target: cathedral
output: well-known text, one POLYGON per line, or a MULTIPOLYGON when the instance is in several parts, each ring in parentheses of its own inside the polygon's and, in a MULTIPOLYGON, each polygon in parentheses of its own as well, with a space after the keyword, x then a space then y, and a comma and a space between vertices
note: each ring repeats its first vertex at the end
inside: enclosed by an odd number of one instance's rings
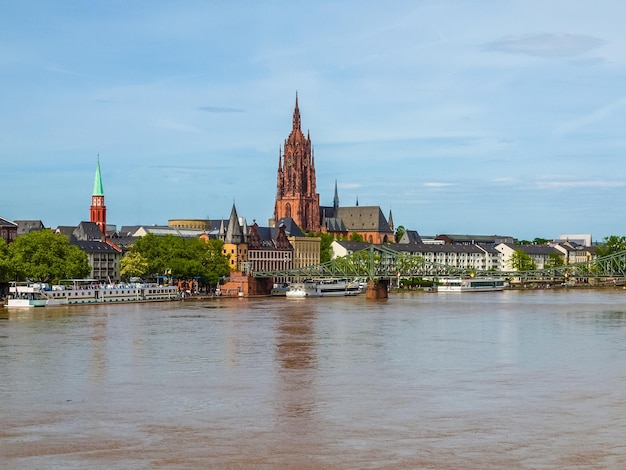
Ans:
POLYGON ((274 212, 274 222, 284 218, 292 218, 301 229, 306 232, 318 232, 320 228, 320 203, 319 196, 316 192, 316 181, 313 149, 309 133, 306 138, 301 129, 301 123, 297 93, 296 98, 291 132, 279 153, 276 202, 274 212))
POLYGON ((340 207, 336 182, 333 206, 321 207, 319 194, 316 193, 316 179, 314 154, 309 132, 305 138, 301 128, 301 121, 297 93, 293 115, 292 130, 279 153, 276 201, 273 219, 274 223, 284 218, 291 218, 302 231, 331 233, 337 238, 348 238, 355 233, 361 235, 364 241, 378 244, 395 241, 391 211, 387 221, 379 206, 362 206, 340 207))

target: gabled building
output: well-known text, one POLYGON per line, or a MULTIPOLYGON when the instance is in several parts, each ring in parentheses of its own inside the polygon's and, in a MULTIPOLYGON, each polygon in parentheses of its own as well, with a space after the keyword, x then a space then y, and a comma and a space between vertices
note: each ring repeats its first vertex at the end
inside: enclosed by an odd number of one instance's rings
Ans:
POLYGON ((13 222, 3 218, 0 218, 0 235, 2 239, 4 239, 7 244, 13 242, 17 238, 18 232, 18 225, 13 222))
MULTIPOLYGON (((276 271, 289 270, 293 268, 293 248, 288 238, 285 224, 282 224, 278 227, 259 227, 255 221, 250 227, 247 246, 248 250, 248 264, 250 272, 267 271, 276 271)), ((277 282, 284 282, 284 279, 274 280, 277 282)))
POLYGON ((506 243, 500 243, 494 248, 501 253, 502 265, 502 270, 507 271, 514 271, 511 261, 511 257, 516 250, 520 250, 531 258, 537 269, 543 269, 550 265, 551 258, 555 256, 564 257, 563 253, 554 247, 543 245, 517 245, 506 243))
MULTIPOLYGON (((377 244, 395 242, 395 236, 393 230, 388 221, 383 214, 380 206, 362 206, 358 205, 350 207, 340 207, 339 202, 337 184, 335 181, 335 191, 332 207, 327 206, 321 207, 322 221, 322 232, 332 234, 335 239, 343 238, 348 240, 352 234, 357 234, 361 236, 365 242, 372 244, 377 244)), ((392 217, 391 210, 390 217, 392 217)))
POLYGON ((78 241, 102 241, 103 237, 103 233, 101 230, 99 225, 95 222, 88 222, 82 221, 78 226, 74 228, 71 235, 78 241))
POLYGON ((406 230, 403 234, 398 243, 405 244, 419 244, 423 243, 422 239, 418 232, 414 230, 406 230))
POLYGON ((45 228, 43 222, 40 220, 15 220, 14 222, 18 227, 17 234, 18 236, 30 233, 30 232, 42 230, 45 228))
POLYGON ((569 265, 581 263, 590 263, 595 256, 595 247, 591 246, 585 246, 572 241, 572 242, 567 241, 554 244, 553 247, 563 254, 565 264, 569 265))
POLYGON ((120 271, 120 262, 122 254, 121 250, 109 243, 104 242, 100 240, 75 240, 71 243, 77 246, 88 255, 89 261, 91 268, 90 278, 105 282, 121 282, 120 271))
POLYGON ((333 234, 337 238, 341 237, 348 238, 353 234, 357 234, 361 236, 363 240, 371 244, 376 244, 387 243, 395 241, 395 236, 388 223, 379 206, 356 206, 352 207, 341 207, 337 208, 332 218, 326 220, 322 231, 333 234))
POLYGON ((230 264, 231 272, 235 272, 242 271, 243 263, 248 262, 248 246, 247 225, 244 219, 240 220, 237 214, 235 204, 233 203, 230 216, 227 222, 222 219, 217 237, 224 242, 223 253, 226 256, 230 256, 230 264))
POLYGON ((54 232, 65 235, 69 240, 71 244, 75 245, 87 254, 89 264, 91 268, 90 278, 105 282, 120 282, 120 262, 122 255, 122 249, 109 238, 104 239, 101 231, 98 225, 94 222, 89 222, 83 221, 77 227, 65 226, 59 226, 54 232))
POLYGON ((293 250, 292 258, 293 262, 292 267, 296 269, 308 266, 320 265, 320 260, 321 238, 317 237, 308 236, 302 232, 293 219, 289 218, 283 218, 278 221, 277 227, 284 226, 287 238, 293 250))

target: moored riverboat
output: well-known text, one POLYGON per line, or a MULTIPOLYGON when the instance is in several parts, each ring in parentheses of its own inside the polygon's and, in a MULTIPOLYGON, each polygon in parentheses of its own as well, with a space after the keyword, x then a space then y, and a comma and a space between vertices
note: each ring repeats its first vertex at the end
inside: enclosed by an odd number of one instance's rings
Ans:
POLYGON ((6 307, 13 308, 21 308, 44 307, 47 305, 48 298, 41 293, 38 286, 24 283, 19 283, 13 282, 9 288, 9 294, 5 304, 6 307))
POLYGON ((286 293, 286 297, 291 298, 316 297, 345 296, 351 296, 360 294, 363 290, 359 282, 355 282, 347 279, 326 279, 322 280, 305 280, 304 282, 291 284, 288 291, 286 293))
POLYGON ((128 302, 145 302, 177 300, 181 297, 177 286, 162 285, 150 283, 128 283, 104 284, 92 279, 72 279, 63 281, 58 285, 51 286, 45 283, 34 283, 11 286, 9 296, 6 307, 48 306, 128 302))
POLYGON ((439 280, 437 287, 437 292, 475 292, 498 291, 504 290, 505 286, 505 282, 503 279, 493 278, 448 278, 439 280))
POLYGON ((84 279, 70 279, 42 291, 49 301, 47 305, 56 305, 98 303, 133 302, 141 302, 175 300, 180 298, 178 287, 147 283, 132 283, 102 284, 94 280, 84 279))

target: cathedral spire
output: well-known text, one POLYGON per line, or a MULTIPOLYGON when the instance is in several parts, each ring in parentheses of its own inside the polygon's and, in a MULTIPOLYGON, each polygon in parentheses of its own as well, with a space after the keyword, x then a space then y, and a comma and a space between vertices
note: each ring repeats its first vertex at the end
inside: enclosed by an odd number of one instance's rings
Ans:
POLYGON ((293 121, 293 129, 296 130, 300 130, 301 128, 301 121, 298 103, 298 95, 296 91, 295 110, 294 108, 293 121))
POLYGON ((339 207, 339 201, 337 184, 337 180, 335 180, 335 189, 333 202, 333 206, 335 210, 335 215, 336 217, 336 212, 339 207))

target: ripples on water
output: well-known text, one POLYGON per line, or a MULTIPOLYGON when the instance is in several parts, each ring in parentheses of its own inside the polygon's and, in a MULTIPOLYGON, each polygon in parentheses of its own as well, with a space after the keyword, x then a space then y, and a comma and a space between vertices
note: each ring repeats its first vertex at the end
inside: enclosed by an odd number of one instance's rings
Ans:
POLYGON ((367 301, 364 297, 329 299, 246 299, 148 304, 57 307, 26 312, 0 311, 0 437, 0 455, 9 469, 50 468, 444 468, 626 468, 626 291, 509 292, 461 295, 449 294, 394 295, 388 301, 367 301))

